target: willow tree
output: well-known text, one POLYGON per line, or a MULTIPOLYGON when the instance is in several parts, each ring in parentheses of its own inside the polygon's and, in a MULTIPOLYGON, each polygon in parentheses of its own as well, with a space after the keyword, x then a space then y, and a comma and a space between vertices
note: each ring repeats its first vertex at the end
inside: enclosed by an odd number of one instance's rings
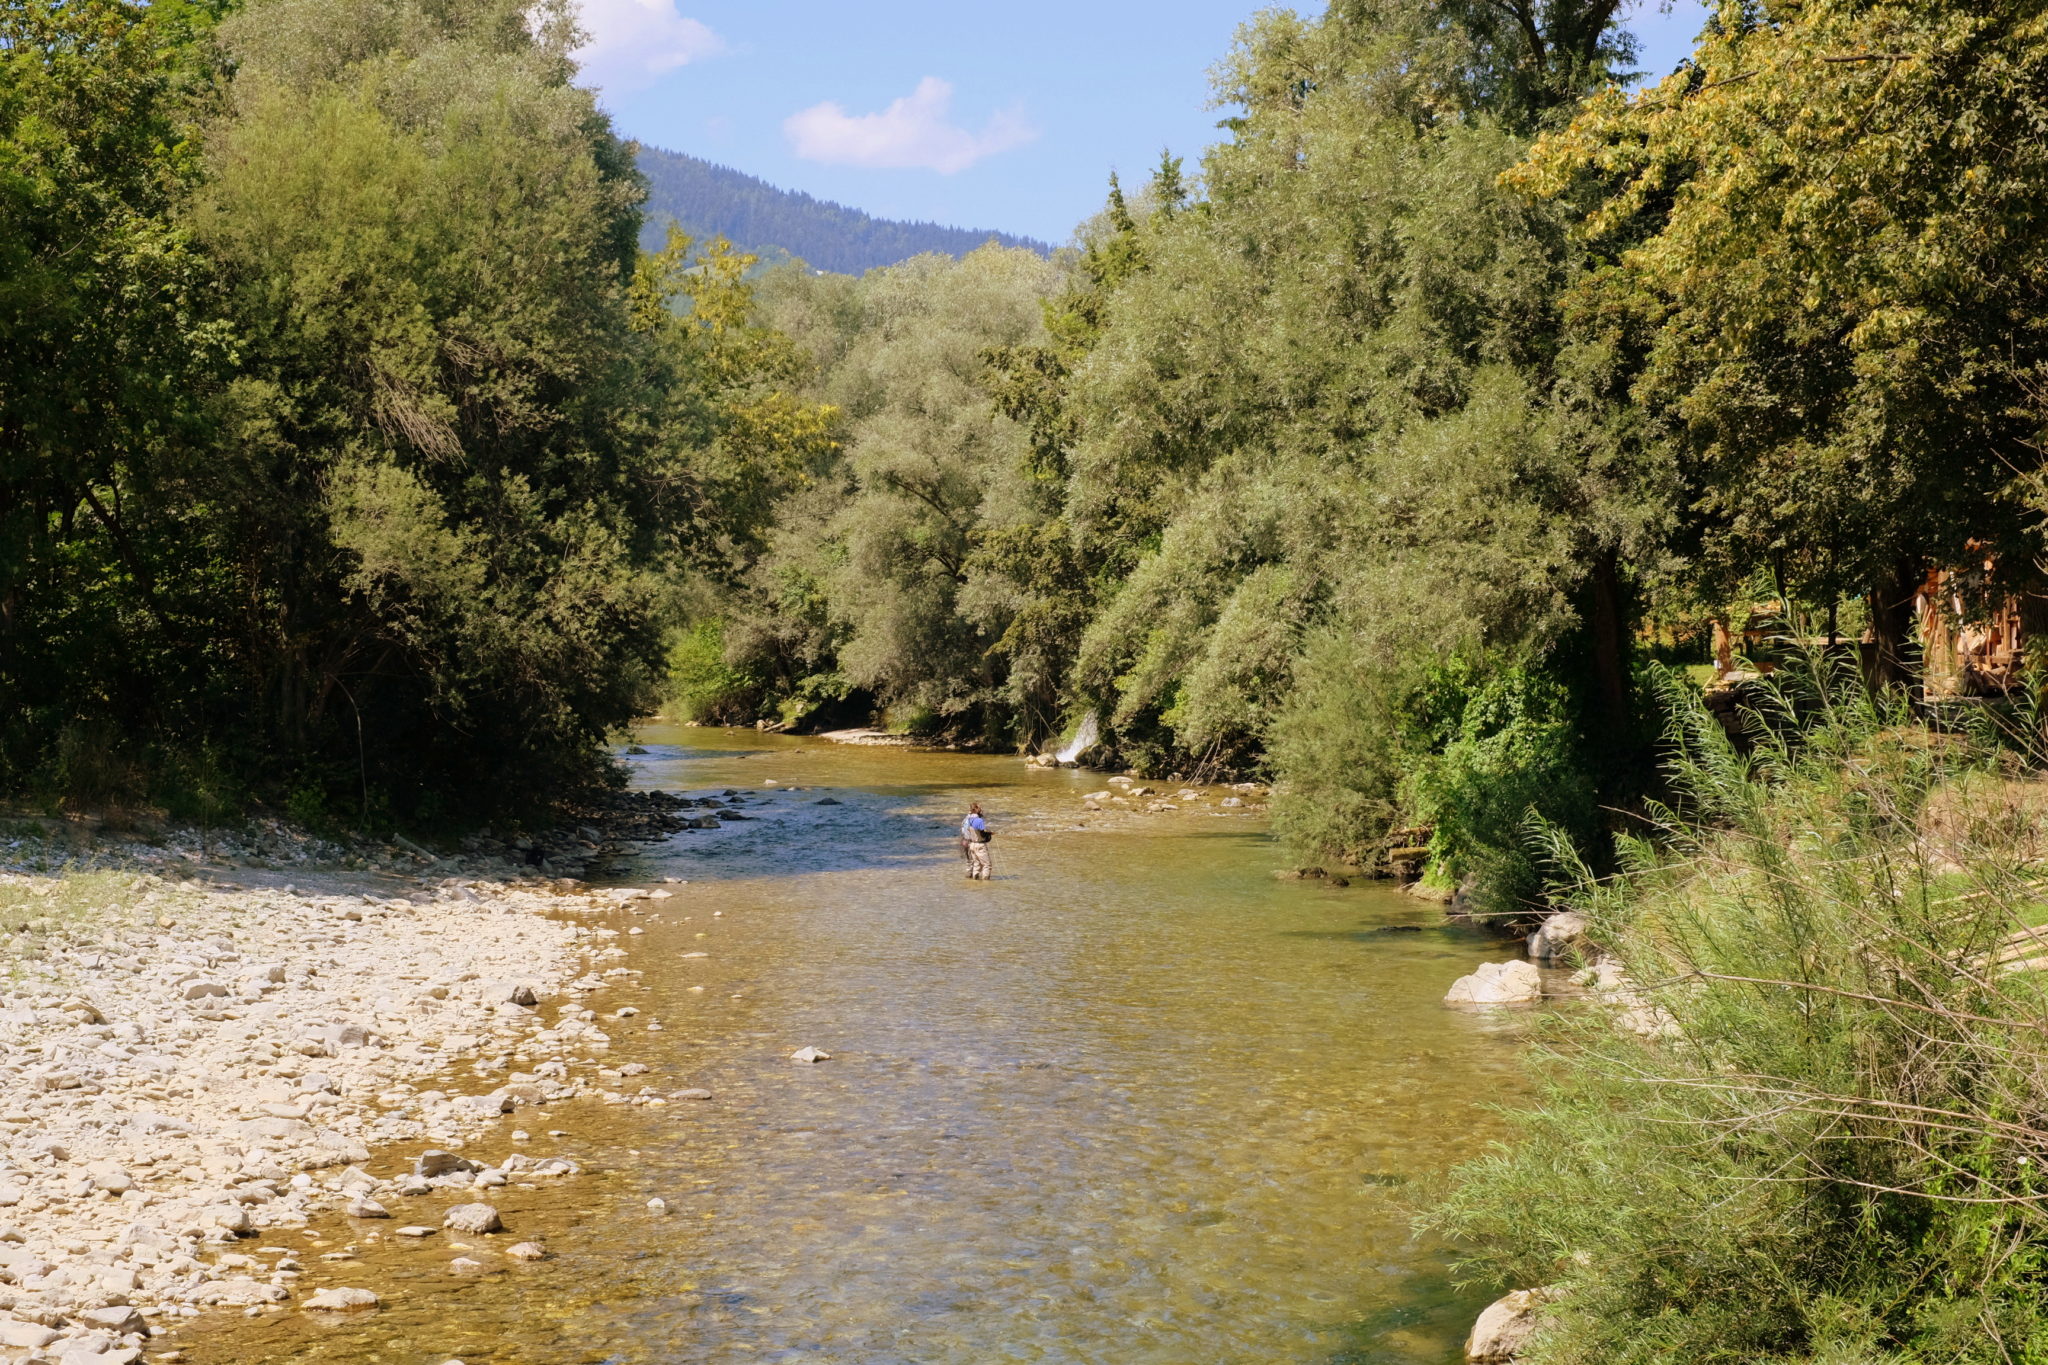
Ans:
POLYGON ((1027 427, 997 410, 988 393, 986 353, 992 348, 1037 346, 1046 340, 1041 303, 1061 287, 1062 267, 1031 252, 990 245, 957 260, 930 254, 850 280, 785 273, 764 290, 770 320, 789 330, 818 360, 818 381, 805 395, 837 409, 842 456, 784 503, 745 600, 734 602, 733 662, 783 678, 789 716, 856 694, 904 719, 971 739, 1009 740, 1027 725, 1029 681, 997 647, 1022 605, 1013 583, 979 552, 990 534, 1040 523, 1045 511, 1032 493, 1027 427))
MULTIPOLYGON (((1576 90, 1610 72, 1627 44, 1603 25, 1539 81, 1525 69, 1533 53, 1432 6, 1337 7, 1319 22, 1272 14, 1248 27, 1219 84, 1232 137, 1204 157, 1198 198, 1142 224, 1145 265, 1109 298, 1103 337, 1074 372, 1068 513, 1081 536, 1130 540, 1143 552, 1087 629, 1075 675, 1077 690, 1103 702, 1126 754, 1158 765, 1250 766, 1269 753, 1291 791, 1283 823, 1322 853, 1355 852, 1383 835, 1396 814, 1403 772, 1429 755, 1399 753, 1425 729, 1405 724, 1403 696, 1454 659, 1510 671, 1534 660, 1571 675, 1572 714, 1537 721, 1545 734, 1633 737, 1628 567, 1655 565, 1668 481, 1660 456, 1617 401, 1627 358, 1568 329, 1559 306, 1579 264, 1565 210, 1502 187, 1498 178, 1527 152, 1526 127, 1549 120, 1576 90)), ((1587 9, 1537 10, 1560 35, 1587 9)), ((1552 756, 1567 767, 1609 758, 1599 751, 1552 756)))

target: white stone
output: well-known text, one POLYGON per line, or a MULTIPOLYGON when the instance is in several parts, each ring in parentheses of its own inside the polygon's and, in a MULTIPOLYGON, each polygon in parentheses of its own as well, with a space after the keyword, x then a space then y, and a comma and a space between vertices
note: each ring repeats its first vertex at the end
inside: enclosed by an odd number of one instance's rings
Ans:
POLYGON ((86 1310, 76 1315, 75 1320, 88 1326, 108 1332, 118 1336, 146 1330, 147 1324, 142 1315, 132 1307, 121 1305, 111 1306, 86 1310))
POLYGON ((1540 969, 1525 961, 1510 962, 1481 964, 1475 972, 1456 981, 1443 999, 1449 1004, 1493 1005, 1534 1003, 1542 998, 1542 981, 1540 969))
POLYGON ((1586 938, 1588 923, 1582 914, 1570 910, 1555 912, 1528 936, 1527 950, 1531 958, 1543 961, 1557 960, 1571 954, 1585 956, 1589 946, 1586 938))
POLYGON ((470 1203, 451 1207, 444 1217, 443 1227, 455 1232, 476 1235, 486 1234, 502 1230, 502 1223, 497 1209, 486 1203, 470 1203))
POLYGON ((10 1320, 0 1321, 0 1346, 38 1350, 57 1340, 60 1334, 52 1328, 35 1323, 10 1320))

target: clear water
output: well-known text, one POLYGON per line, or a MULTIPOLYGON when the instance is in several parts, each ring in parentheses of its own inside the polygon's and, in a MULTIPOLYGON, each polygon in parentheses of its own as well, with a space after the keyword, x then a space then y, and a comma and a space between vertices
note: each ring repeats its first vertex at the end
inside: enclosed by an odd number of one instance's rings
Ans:
MULTIPOLYGON (((188 1361, 827 1362, 838 1364, 1450 1362, 1484 1297, 1451 1287, 1443 1253, 1408 1230, 1409 1184, 1480 1148, 1497 1130, 1487 1106, 1518 1090, 1517 1021, 1458 1013, 1438 1003, 1449 982, 1503 947, 1390 890, 1274 879, 1285 860, 1257 817, 1218 808, 1159 816, 1086 812, 1078 798, 1102 777, 994 759, 656 726, 641 733, 635 782, 675 791, 751 791, 750 819, 653 845, 622 879, 688 878, 658 910, 616 914, 643 982, 604 993, 596 1008, 640 1007, 640 1018, 611 1022, 610 1063, 645 1061, 660 1088, 709 1087, 716 1099, 649 1110, 581 1102, 506 1119, 593 1168, 578 1181, 496 1191, 511 1236, 545 1236, 555 1259, 516 1266, 485 1250, 488 1274, 451 1276, 446 1239, 368 1243, 340 1218, 313 1230, 302 1288, 359 1283, 386 1295, 382 1310, 329 1322, 298 1312, 222 1320, 178 1333, 188 1361), (953 832, 968 799, 984 802, 997 834, 993 883, 964 880, 953 832), (338 1268, 312 1257, 346 1245, 361 1257, 338 1268), (833 1054, 815 1067, 787 1060, 806 1044, 833 1054)), ((406 1201, 397 1217, 439 1223, 436 1200, 406 1201)), ((385 1174, 412 1152, 379 1154, 385 1174)))

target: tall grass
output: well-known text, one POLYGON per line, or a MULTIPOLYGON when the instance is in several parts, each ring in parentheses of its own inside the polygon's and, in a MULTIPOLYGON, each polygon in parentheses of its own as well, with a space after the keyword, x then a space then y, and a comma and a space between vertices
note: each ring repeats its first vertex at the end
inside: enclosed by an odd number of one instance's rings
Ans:
POLYGON ((1597 882, 1579 869, 1568 892, 1642 995, 1674 1025, 1657 1039, 1617 1026, 1619 1011, 1593 1003, 1556 1012, 1537 1062, 1545 1083, 1515 1142, 1455 1172, 1449 1194, 1422 1220, 1465 1246, 1472 1276, 1563 1290, 1531 1359, 1544 1362, 1863 1361, 2043 1362, 2048 1360, 2048 979, 2048 935, 2033 928, 2048 917, 2047 794, 2036 749, 1991 729, 1938 734, 1843 677, 1805 675, 1770 691, 1749 718, 1754 747, 1740 752, 1691 697, 1671 695, 1673 804, 1653 836, 1625 844, 1621 873, 1597 882))

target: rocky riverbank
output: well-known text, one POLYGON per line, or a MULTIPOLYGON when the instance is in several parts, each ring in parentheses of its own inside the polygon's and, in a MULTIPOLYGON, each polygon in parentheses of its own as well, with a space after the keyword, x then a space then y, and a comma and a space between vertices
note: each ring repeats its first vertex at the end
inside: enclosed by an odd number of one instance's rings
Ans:
MULTIPOLYGON (((686 821, 680 799, 640 793, 547 840, 473 841, 468 857, 441 857, 415 846, 336 847, 275 824, 201 842, 192 830, 127 843, 29 831, 0 842, 0 1352, 7 1360, 122 1365, 147 1353, 176 1360, 170 1329, 209 1308, 344 1308, 363 1296, 333 1287, 298 1302, 299 1254, 260 1238, 333 1209, 399 1233, 495 1222, 488 1191, 512 1181, 560 1179, 579 1170, 554 1133, 517 1131, 520 1110, 581 1100, 648 1104, 678 1098, 635 1087, 601 1060, 612 1028, 659 1029, 628 1005, 599 1022, 607 991, 633 981, 618 931, 572 918, 675 896, 669 889, 600 891, 560 874, 686 821)), ((540 1257, 545 1248, 512 1236, 482 1256, 540 1257)))

